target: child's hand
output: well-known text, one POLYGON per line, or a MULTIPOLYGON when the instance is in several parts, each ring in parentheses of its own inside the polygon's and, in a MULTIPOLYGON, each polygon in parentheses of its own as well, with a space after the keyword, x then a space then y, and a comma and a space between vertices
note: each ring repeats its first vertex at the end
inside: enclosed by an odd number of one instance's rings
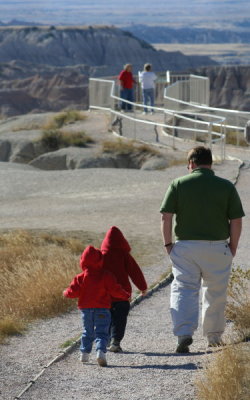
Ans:
POLYGON ((147 289, 143 291, 141 291, 141 294, 142 296, 146 296, 147 292, 147 289))
POLYGON ((66 297, 67 297, 66 294, 66 288, 63 292, 63 296, 66 297))

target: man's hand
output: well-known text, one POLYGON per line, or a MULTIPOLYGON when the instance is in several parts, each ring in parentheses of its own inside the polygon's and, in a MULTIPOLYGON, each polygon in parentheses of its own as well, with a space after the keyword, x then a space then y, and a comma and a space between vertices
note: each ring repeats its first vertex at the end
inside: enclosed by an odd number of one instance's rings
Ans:
POLYGON ((168 256, 170 254, 174 245, 175 244, 172 244, 166 247, 166 252, 167 250, 168 256))

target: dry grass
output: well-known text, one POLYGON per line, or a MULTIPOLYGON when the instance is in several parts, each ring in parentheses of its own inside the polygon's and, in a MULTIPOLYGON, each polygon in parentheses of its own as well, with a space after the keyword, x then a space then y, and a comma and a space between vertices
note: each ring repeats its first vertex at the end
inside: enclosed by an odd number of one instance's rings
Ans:
MULTIPOLYGON (((205 367, 199 379, 196 383, 198 390, 198 400, 246 400, 249 398, 250 382, 250 350, 249 343, 232 344, 220 352, 216 353, 210 361, 205 367)), ((240 341, 249 339, 250 333, 250 309, 249 290, 250 270, 244 270, 239 267, 232 269, 231 279, 229 283, 228 296, 228 302, 226 312, 226 316, 233 322, 236 333, 237 340, 240 341)))
POLYGON ((23 231, 16 231, 0 235, 0 262, 1 284, 2 294, 0 298, 0 337, 4 338, 7 334, 20 333, 28 322, 35 319, 52 316, 71 308, 73 303, 65 300, 62 296, 62 291, 69 283, 74 275, 80 272, 79 265, 79 255, 85 246, 85 244, 76 239, 72 238, 68 239, 47 234, 40 235, 36 235, 23 231))
POLYGON ((249 376, 250 368, 249 370, 250 354, 249 346, 245 344, 241 344, 234 347, 227 347, 222 351, 215 354, 205 367, 200 378, 197 382, 197 396, 199 400, 245 400, 249 399, 249 391, 250 387, 249 376))
POLYGON ((146 144, 142 144, 132 140, 128 140, 116 139, 118 140, 108 141, 104 141, 102 144, 102 151, 104 152, 111 153, 124 154, 143 153, 154 156, 160 155, 161 154, 158 150, 153 147, 146 144))
POLYGON ((247 147, 249 146, 244 137, 243 134, 239 136, 239 134, 237 132, 233 131, 227 131, 226 136, 226 144, 237 145, 238 145, 242 147, 247 147))
POLYGON ((50 151, 51 149, 52 151, 71 146, 85 147, 89 144, 94 142, 84 131, 78 132, 71 132, 61 131, 58 129, 53 129, 49 130, 44 130, 41 139, 42 144, 50 151))
POLYGON ((48 130, 59 129, 65 125, 73 123, 73 122, 85 120, 87 117, 84 113, 79 111, 73 110, 69 111, 67 111, 61 112, 50 118, 46 124, 43 127, 44 130, 48 130))
POLYGON ((233 268, 229 284, 228 293, 228 301, 226 310, 226 314, 227 318, 233 322, 237 335, 241 340, 245 340, 250 338, 250 299, 249 295, 250 283, 250 270, 244 270, 239 267, 233 268))
MULTIPOLYGON (((76 274, 81 272, 79 265, 79 257, 84 248, 90 244, 99 248, 105 233, 80 232, 71 232, 66 235, 48 232, 36 232, 19 230, 7 232, 0 235, 0 262, 1 284, 0 311, 0 342, 4 340, 8 335, 19 334, 25 329, 28 323, 36 319, 50 317, 74 308, 77 301, 66 299, 62 296, 62 292, 76 274)), ((159 258, 158 239, 145 241, 143 237, 133 237, 128 239, 133 250, 133 255, 141 267, 155 263, 159 258)))

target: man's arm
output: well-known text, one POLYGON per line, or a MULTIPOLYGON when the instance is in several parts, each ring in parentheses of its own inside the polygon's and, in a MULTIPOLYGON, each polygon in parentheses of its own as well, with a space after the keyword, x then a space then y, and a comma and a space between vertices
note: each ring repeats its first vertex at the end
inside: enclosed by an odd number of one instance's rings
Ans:
POLYGON ((234 257, 236 253, 238 244, 242 229, 242 218, 238 218, 230 220, 230 237, 229 246, 233 256, 234 257))
POLYGON ((169 255, 173 246, 172 243, 172 225, 173 213, 164 213, 166 212, 162 213, 161 222, 161 229, 164 245, 170 243, 170 245, 165 247, 169 255))

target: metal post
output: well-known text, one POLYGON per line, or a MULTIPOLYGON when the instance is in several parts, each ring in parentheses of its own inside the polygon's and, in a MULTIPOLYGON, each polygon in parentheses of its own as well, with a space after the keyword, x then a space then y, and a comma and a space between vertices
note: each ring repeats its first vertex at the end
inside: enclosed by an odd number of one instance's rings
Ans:
POLYGON ((159 140, 159 137, 157 129, 157 125, 154 125, 154 130, 156 137, 156 141, 158 144, 159 140))
POLYGON ((226 130, 225 123, 223 123, 223 131, 224 135, 223 140, 223 159, 227 158, 226 157, 226 130))
POLYGON ((175 113, 173 113, 172 124, 172 129, 173 145, 173 150, 175 147, 175 126, 176 120, 175 113))
POLYGON ((212 125, 210 121, 209 126, 209 131, 208 129, 209 138, 209 146, 212 152, 212 132, 211 125, 212 125))
MULTIPOLYGON (((240 135, 238 128, 236 132, 237 132, 237 146, 239 146, 240 142, 239 137, 239 133, 240 135)), ((237 113, 236 117, 237 123, 237 128, 239 125, 239 116, 237 113)))
POLYGON ((198 140, 197 139, 197 114, 195 114, 195 122, 194 129, 195 127, 194 131, 194 135, 193 138, 194 136, 194 141, 198 140))

